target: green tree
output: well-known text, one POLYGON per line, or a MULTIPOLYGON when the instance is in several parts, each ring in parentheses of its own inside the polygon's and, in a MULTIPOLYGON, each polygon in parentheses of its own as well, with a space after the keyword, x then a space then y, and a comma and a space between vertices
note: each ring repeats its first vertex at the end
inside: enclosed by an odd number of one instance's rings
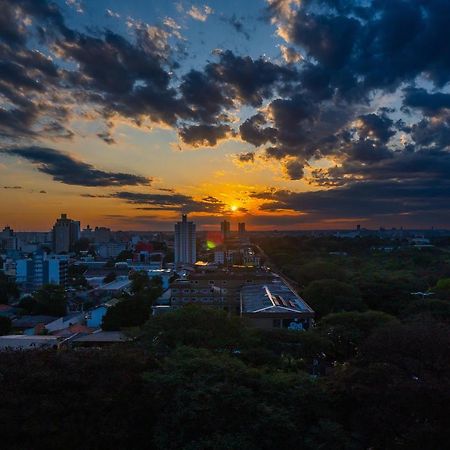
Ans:
POLYGON ((65 292, 63 287, 58 285, 46 284, 34 294, 34 299, 36 302, 35 313, 40 314, 46 314, 54 316, 62 316, 66 314, 66 309, 67 309, 65 292))
POLYGON ((345 280, 346 276, 345 270, 341 267, 331 262, 318 260, 320 261, 313 261, 300 266, 296 272, 295 278, 298 283, 303 286, 306 286, 313 281, 317 280, 326 279, 332 279, 341 281, 345 280))
POLYGON ((151 309, 149 305, 146 302, 139 298, 130 297, 122 300, 118 303, 107 310, 102 322, 102 329, 106 331, 115 331, 120 330, 123 328, 134 327, 143 325, 150 317, 151 309))
POLYGON ((358 448, 395 449, 429 449, 442 448, 450 437, 449 426, 450 382, 450 333, 447 327, 434 322, 421 322, 416 323, 387 325, 375 331, 361 347, 359 357, 351 363, 343 366, 337 370, 329 381, 330 390, 336 402, 334 409, 340 412, 340 421, 351 426, 353 436, 357 438, 358 448))
POLYGON ((23 309, 26 314, 32 314, 36 311, 36 307, 37 303, 33 296, 31 295, 24 295, 26 296, 22 297, 18 305, 20 307, 19 308, 23 309))
POLYGON ((355 287, 349 284, 335 280, 324 279, 311 282, 303 292, 303 296, 305 300, 314 310, 319 318, 331 313, 347 311, 362 311, 368 309, 361 298, 359 290, 355 287))
POLYGON ((12 299, 17 299, 19 295, 19 291, 17 286, 15 282, 10 279, 2 272, 0 272, 0 304, 8 304, 12 299))
POLYGON ((4 335, 8 334, 11 330, 12 326, 11 320, 7 317, 0 316, 0 335, 4 335))
POLYGON ((152 317, 143 329, 144 336, 147 342, 152 342, 160 348, 165 347, 172 349, 181 345, 220 350, 236 350, 248 345, 253 336, 252 331, 245 327, 238 317, 228 316, 224 311, 195 305, 188 305, 184 307, 157 317, 152 317))
POLYGON ((423 315, 431 317, 441 322, 450 323, 450 302, 445 300, 433 299, 422 299, 411 302, 402 312, 402 316, 410 318, 419 316, 423 315))
POLYGON ((341 361, 347 360, 356 356, 360 345, 378 328, 385 325, 398 322, 396 318, 383 312, 375 311, 354 312, 346 312, 330 314, 322 318, 314 331, 332 342, 335 358, 341 361))

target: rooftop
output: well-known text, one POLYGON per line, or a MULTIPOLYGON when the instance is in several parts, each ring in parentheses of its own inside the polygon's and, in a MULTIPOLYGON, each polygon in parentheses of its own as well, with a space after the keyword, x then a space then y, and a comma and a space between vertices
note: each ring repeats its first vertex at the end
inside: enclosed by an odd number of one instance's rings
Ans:
POLYGON ((242 313, 258 313, 262 312, 279 313, 293 312, 298 313, 312 313, 314 312, 304 300, 280 279, 276 279, 270 282, 253 284, 244 286, 241 291, 242 305, 242 313))

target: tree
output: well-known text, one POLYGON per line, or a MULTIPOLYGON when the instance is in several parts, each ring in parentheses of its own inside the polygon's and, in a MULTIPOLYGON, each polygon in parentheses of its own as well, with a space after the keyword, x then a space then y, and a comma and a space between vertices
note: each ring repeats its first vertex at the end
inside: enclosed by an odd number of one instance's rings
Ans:
POLYGON ((107 310, 102 322, 102 329, 106 331, 117 331, 123 328, 134 327, 143 325, 149 318, 151 310, 149 306, 142 299, 130 297, 121 301, 107 310))
POLYGON ((312 262, 307 263, 298 267, 295 277, 296 281, 301 285, 306 286, 313 281, 323 279, 331 279, 343 281, 346 277, 346 274, 344 269, 331 262, 317 260, 312 262))
POLYGON ((0 272, 0 304, 8 304, 12 299, 16 299, 19 295, 19 291, 17 286, 15 282, 10 279, 2 272, 0 272))
POLYGON ((329 381, 330 391, 336 400, 335 411, 340 411, 340 422, 349 425, 359 444, 358 448, 409 449, 432 449, 445 447, 450 437, 449 405, 450 401, 450 333, 447 327, 434 322, 420 322, 408 324, 393 323, 375 331, 362 346, 358 358, 351 363, 341 367, 329 381))
POLYGON ((47 314, 53 316, 64 316, 66 313, 66 298, 63 286, 48 284, 45 285, 34 294, 34 300, 36 301, 35 314, 47 314))
POLYGON ((116 278, 117 277, 116 273, 112 271, 113 272, 110 272, 104 277, 103 282, 106 283, 104 284, 113 282, 116 278))
POLYGON ((143 330, 145 340, 156 344, 160 347, 174 348, 181 345, 220 350, 230 350, 240 349, 248 344, 248 340, 251 336, 251 331, 245 327, 238 317, 229 317, 224 311, 195 305, 188 305, 176 310, 150 319, 143 330))
POLYGON ((142 292, 149 289, 153 286, 151 281, 148 275, 145 271, 136 271, 138 272, 134 272, 130 275, 131 281, 132 279, 131 291, 134 293, 142 292))
POLYGON ((353 286, 349 284, 335 280, 324 279, 311 282, 303 292, 304 299, 314 310, 319 318, 331 313, 347 311, 362 311, 367 309, 361 298, 359 290, 353 286))
POLYGON ((7 317, 0 316, 0 335, 4 335, 8 334, 11 330, 12 325, 11 320, 7 317))
POLYGON ((18 305, 19 307, 20 308, 24 310, 27 314, 33 314, 36 310, 37 301, 36 301, 32 295, 24 295, 26 296, 22 297, 18 305))
POLYGON ((445 300, 433 299, 427 298, 429 299, 422 299, 416 300, 410 303, 402 312, 402 317, 407 317, 428 316, 442 322, 450 323, 450 302, 445 300))
POLYGON ((360 345, 378 328, 387 324, 398 323, 396 318, 383 312, 375 311, 353 312, 346 312, 330 314, 322 318, 314 331, 330 340, 333 345, 334 354, 336 358, 341 361, 347 360, 356 356, 360 345))

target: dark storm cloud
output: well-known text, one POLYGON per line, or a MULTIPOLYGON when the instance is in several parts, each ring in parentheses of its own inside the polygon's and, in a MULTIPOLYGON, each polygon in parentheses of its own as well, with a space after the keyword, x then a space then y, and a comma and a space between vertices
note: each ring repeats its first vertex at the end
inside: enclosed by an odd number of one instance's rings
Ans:
POLYGON ((292 160, 286 162, 285 167, 286 172, 290 180, 298 180, 303 178, 304 174, 304 163, 303 165, 300 161, 292 160))
POLYGON ((243 163, 253 163, 255 159, 255 153, 253 152, 248 152, 246 153, 242 153, 238 155, 238 160, 243 163))
POLYGON ((359 161, 347 161, 342 166, 331 168, 327 170, 318 170, 314 172, 319 184, 335 183, 337 184, 344 179, 352 181, 355 177, 362 178, 366 180, 390 180, 394 181, 399 179, 408 180, 436 180, 448 178, 450 175, 450 152, 434 148, 415 151, 409 149, 393 152, 389 158, 379 160, 369 165, 359 161))
POLYGON ((316 63, 316 67, 326 72, 332 68, 334 72, 329 84, 344 95, 359 84, 366 90, 379 88, 392 89, 400 83, 413 78, 422 73, 426 74, 440 86, 450 80, 450 58, 445 37, 448 32, 448 22, 450 15, 450 3, 446 0, 432 0, 425 2, 421 0, 377 1, 353 1, 322 1, 323 8, 317 8, 317 2, 307 1, 289 15, 283 14, 282 9, 272 7, 270 12, 290 41, 306 51, 308 57, 316 63))
POLYGON ((141 176, 123 173, 102 171, 87 163, 75 159, 69 155, 50 148, 40 147, 24 147, 20 148, 12 148, 0 150, 3 154, 18 156, 29 161, 36 166, 39 171, 52 176, 54 180, 65 184, 85 186, 115 186, 138 185, 149 185, 151 180, 141 176))
POLYGON ((245 141, 250 143, 257 147, 264 144, 268 142, 276 143, 276 137, 277 131, 275 128, 267 127, 263 128, 262 126, 266 124, 267 122, 263 114, 259 113, 244 121, 240 127, 240 132, 241 138, 245 141))
POLYGON ((194 70, 190 70, 183 78, 180 88, 183 99, 191 110, 192 118, 208 123, 214 123, 217 119, 223 108, 228 108, 232 107, 232 99, 226 96, 225 90, 219 83, 207 76, 207 74, 194 70))
MULTIPOLYGON (((305 222, 315 221, 365 218, 372 222, 377 221, 393 221, 400 222, 426 215, 429 223, 433 218, 429 215, 441 211, 446 211, 446 205, 450 199, 450 182, 446 180, 400 180, 357 182, 333 189, 298 193, 288 191, 271 191, 252 194, 257 198, 265 198, 269 201, 261 206, 262 211, 277 211, 290 210, 300 212, 304 217, 305 222)), ((450 213, 446 213, 448 220, 450 213)))
POLYGON ((230 135, 232 129, 227 125, 219 125, 215 126, 211 125, 192 125, 180 129, 179 134, 183 142, 184 142, 195 147, 204 146, 215 146, 221 140, 230 135))
POLYGON ((224 212, 225 204, 216 198, 211 196, 202 199, 198 201, 187 195, 176 193, 165 194, 141 193, 122 191, 110 195, 110 197, 122 200, 135 205, 141 205, 136 209, 149 211, 156 210, 192 212, 201 212, 220 213, 224 212))
POLYGON ((430 119, 424 118, 410 128, 410 135, 415 144, 420 147, 430 147, 434 146, 441 147, 446 147, 450 146, 450 115, 447 114, 440 117, 430 119))
POLYGON ((232 96, 243 104, 259 107, 265 98, 269 98, 285 85, 296 80, 298 76, 297 72, 292 68, 275 64, 262 58, 254 59, 250 57, 243 57, 235 55, 232 51, 228 50, 220 53, 218 62, 208 64, 205 68, 205 73, 213 79, 231 89, 232 96))
POLYGON ((426 114, 432 114, 438 112, 443 109, 450 109, 450 94, 441 92, 431 93, 427 92, 425 89, 417 88, 409 88, 404 90, 405 94, 403 105, 407 107, 422 109, 426 114))

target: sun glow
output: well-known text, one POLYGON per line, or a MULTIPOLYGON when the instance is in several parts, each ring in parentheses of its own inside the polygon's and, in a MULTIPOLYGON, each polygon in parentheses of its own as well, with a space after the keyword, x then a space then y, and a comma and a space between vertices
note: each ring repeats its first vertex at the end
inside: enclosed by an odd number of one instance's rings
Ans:
POLYGON ((233 210, 233 212, 237 211, 238 207, 236 205, 232 205, 230 208, 232 212, 233 210))

